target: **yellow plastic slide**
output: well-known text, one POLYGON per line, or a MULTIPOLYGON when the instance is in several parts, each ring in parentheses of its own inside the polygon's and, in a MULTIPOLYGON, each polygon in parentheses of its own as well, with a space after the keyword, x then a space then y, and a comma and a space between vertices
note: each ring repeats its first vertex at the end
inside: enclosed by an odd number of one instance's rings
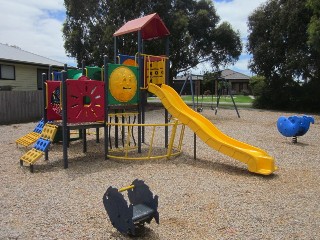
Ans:
POLYGON ((212 148, 220 152, 244 163, 248 165, 248 171, 265 175, 271 175, 277 168, 272 157, 268 155, 268 153, 263 150, 245 143, 232 138, 223 133, 217 128, 207 119, 186 105, 175 90, 167 85, 163 84, 160 87, 154 84, 150 83, 147 90, 159 97, 162 103, 171 115, 178 119, 193 130, 199 138, 212 148))

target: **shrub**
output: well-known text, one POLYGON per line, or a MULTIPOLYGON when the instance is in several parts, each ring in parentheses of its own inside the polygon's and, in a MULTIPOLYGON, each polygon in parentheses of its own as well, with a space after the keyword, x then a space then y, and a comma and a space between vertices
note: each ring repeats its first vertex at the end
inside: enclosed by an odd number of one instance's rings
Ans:
POLYGON ((262 92, 266 85, 265 81, 265 77, 259 76, 252 76, 249 81, 249 85, 251 89, 253 95, 255 96, 259 96, 263 93, 262 92))

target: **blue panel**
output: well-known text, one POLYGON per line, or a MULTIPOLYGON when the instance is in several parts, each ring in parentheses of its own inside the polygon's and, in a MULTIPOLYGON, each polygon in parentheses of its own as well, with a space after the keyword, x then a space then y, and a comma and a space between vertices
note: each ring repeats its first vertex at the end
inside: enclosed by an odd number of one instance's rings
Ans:
POLYGON ((126 55, 118 54, 118 55, 120 59, 120 64, 123 64, 124 61, 128 59, 130 59, 135 60, 135 56, 126 55))
POLYGON ((54 71, 53 74, 53 80, 58 81, 62 81, 62 72, 60 72, 54 71))
POLYGON ((40 133, 42 132, 44 125, 44 120, 42 119, 37 125, 33 131, 33 132, 40 133))
POLYGON ((39 138, 36 143, 35 142, 34 148, 40 151, 45 152, 48 148, 51 142, 49 141, 51 140, 42 139, 44 138, 39 138))

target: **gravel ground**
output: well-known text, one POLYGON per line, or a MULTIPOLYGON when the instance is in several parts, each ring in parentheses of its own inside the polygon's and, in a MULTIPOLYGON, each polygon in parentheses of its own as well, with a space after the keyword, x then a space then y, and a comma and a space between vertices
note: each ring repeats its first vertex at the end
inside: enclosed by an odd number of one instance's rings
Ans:
MULTIPOLYGON (((62 144, 54 144, 49 151, 49 161, 40 160, 36 163, 34 174, 30 173, 28 167, 20 167, 19 160, 25 150, 16 147, 15 140, 27 133, 32 131, 36 123, 19 124, 0 126, 1 136, 0 143, 1 153, 0 184, 1 198, 0 202, 1 220, 0 239, 128 239, 130 238, 117 232, 112 226, 105 211, 102 201, 102 197, 108 186, 120 187, 127 186, 136 178, 142 179, 159 198, 160 225, 152 221, 138 239, 320 239, 320 174, 319 144, 320 136, 320 116, 315 116, 315 123, 304 136, 298 138, 298 144, 292 144, 290 139, 282 136, 277 132, 276 123, 279 116, 290 116, 294 113, 287 113, 240 109, 240 120, 234 110, 219 109, 217 116, 212 110, 206 109, 201 113, 210 120, 222 131, 232 137, 263 149, 275 158, 279 170, 270 176, 260 176, 247 171, 246 165, 209 148, 199 140, 197 144, 197 160, 193 160, 193 133, 187 128, 185 135, 182 154, 176 158, 147 161, 104 160, 103 138, 100 143, 96 143, 92 134, 88 138, 88 153, 82 153, 82 145, 79 141, 71 143, 69 150, 69 169, 62 169, 62 144)), ((147 113, 147 122, 159 122, 163 117, 163 110, 155 110, 147 113)), ((163 140, 163 130, 156 134, 157 141, 163 140)))

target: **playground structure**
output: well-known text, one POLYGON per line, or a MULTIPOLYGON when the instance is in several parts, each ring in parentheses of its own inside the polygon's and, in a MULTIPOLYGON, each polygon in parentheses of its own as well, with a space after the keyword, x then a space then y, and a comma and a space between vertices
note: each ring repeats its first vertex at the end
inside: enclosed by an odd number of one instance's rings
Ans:
POLYGON ((299 116, 284 117, 284 116, 279 117, 278 121, 277 122, 277 128, 278 130, 283 136, 288 137, 292 137, 292 143, 297 143, 297 137, 306 134, 309 129, 310 125, 310 123, 314 124, 314 119, 313 117, 304 115, 304 116, 299 117, 299 116))
MULTIPOLYGON (((66 69, 60 73, 50 74, 49 80, 43 81, 44 123, 50 122, 62 133, 63 151, 63 160, 64 168, 68 168, 68 148, 71 130, 80 130, 83 143, 83 152, 87 152, 86 137, 86 129, 96 128, 96 141, 99 142, 99 128, 104 128, 104 158, 137 159, 151 159, 163 157, 167 158, 178 155, 181 151, 185 124, 191 128, 199 138, 212 148, 248 165, 248 170, 255 173, 266 175, 272 174, 277 168, 272 157, 268 155, 265 151, 234 139, 224 134, 214 126, 211 122, 195 111, 186 106, 178 94, 168 85, 169 53, 169 44, 168 37, 170 33, 158 15, 154 13, 128 22, 114 33, 114 64, 108 63, 108 58, 104 57, 104 68, 92 68, 84 67, 84 62, 81 70, 70 71, 66 69), (147 91, 156 95, 160 98, 165 108, 164 124, 146 124, 145 116, 147 91), (134 56, 119 55, 117 51, 117 37, 134 32, 138 34, 138 53, 134 56), (165 38, 165 56, 148 55, 143 52, 143 42, 160 38, 165 38), (164 127, 164 146, 167 150, 165 154, 154 156, 152 152, 156 126, 164 127), (147 127, 153 128, 146 156, 131 157, 132 150, 142 155, 142 146, 146 140, 145 131, 147 127), (179 127, 180 136, 175 138, 179 127), (169 140, 169 127, 172 131, 169 140), (169 119, 169 112, 174 117, 169 119), (100 80, 95 80, 94 77, 100 77, 100 80), (110 144, 113 139, 115 144, 110 144)), ((21 157, 22 161, 33 165, 40 157, 32 155, 27 159, 21 157)), ((48 159, 48 147, 42 149, 46 160, 48 159)), ((196 159, 196 138, 194 144, 194 156, 196 159)))
POLYGON ((110 220, 113 226, 120 232, 126 234, 132 235, 136 235, 137 229, 143 227, 145 223, 150 223, 154 218, 156 222, 159 225, 158 200, 158 195, 153 196, 153 194, 150 190, 148 186, 141 180, 135 179, 129 187, 124 187, 119 189, 111 187, 108 188, 103 197, 103 203, 110 220), (129 202, 129 206, 121 192, 127 191, 129 202))

